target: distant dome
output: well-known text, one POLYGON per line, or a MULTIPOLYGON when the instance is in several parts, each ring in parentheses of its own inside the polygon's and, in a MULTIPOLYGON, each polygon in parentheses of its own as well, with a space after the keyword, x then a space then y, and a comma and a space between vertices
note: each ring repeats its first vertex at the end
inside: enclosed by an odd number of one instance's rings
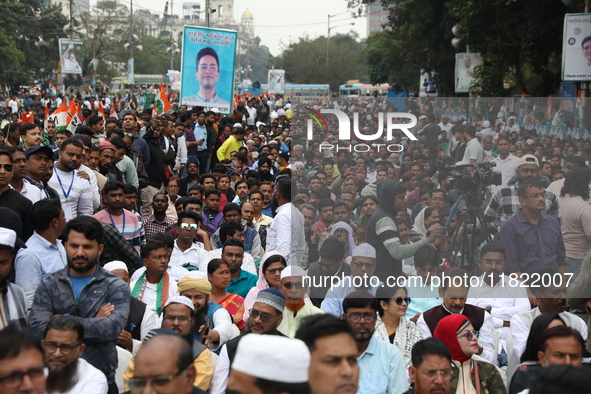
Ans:
POLYGON ((248 9, 247 7, 247 10, 242 14, 242 18, 247 17, 251 17, 252 19, 253 15, 248 9))

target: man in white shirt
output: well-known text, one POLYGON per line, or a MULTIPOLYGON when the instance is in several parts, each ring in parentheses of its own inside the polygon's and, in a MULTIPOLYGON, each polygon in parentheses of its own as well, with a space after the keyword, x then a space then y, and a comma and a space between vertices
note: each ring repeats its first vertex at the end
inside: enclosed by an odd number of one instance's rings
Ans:
POLYGON ((84 147, 80 141, 68 139, 62 143, 62 147, 51 178, 47 184, 58 192, 64 213, 67 220, 70 220, 78 216, 87 215, 89 216, 93 214, 93 195, 90 183, 85 179, 79 177, 77 169, 84 158, 84 147))
POLYGON ((442 114, 440 123, 437 125, 440 127, 441 131, 445 131, 447 136, 446 136, 448 143, 450 142, 453 136, 452 129, 453 125, 449 122, 449 118, 447 115, 443 115, 442 114))
POLYGON ((204 230, 200 230, 198 224, 200 221, 197 213, 192 211, 184 211, 179 214, 177 226, 178 237, 174 243, 173 251, 170 258, 170 263, 179 266, 192 270, 197 269, 200 271, 207 273, 207 266, 210 260, 208 252, 200 245, 194 242, 198 232, 204 230))
POLYGON ((303 256, 305 248, 304 221, 303 214, 291 204, 291 190, 297 190, 297 184, 288 178, 281 178, 277 183, 275 187, 274 195, 279 207, 276 212, 273 222, 267 230, 267 246, 266 250, 275 250, 287 258, 288 265, 295 265, 300 261, 303 256))
POLYGON ((499 171, 502 175, 502 184, 499 186, 491 186, 491 192, 493 193, 502 188, 508 186, 508 183, 515 174, 519 158, 510 153, 509 149, 510 145, 510 138, 502 134, 497 140, 497 149, 499 152, 499 156, 490 161, 496 164, 493 171, 499 171))
POLYGON ((510 329, 514 355, 518 361, 525 349, 528 336, 533 320, 542 313, 558 313, 567 326, 579 331, 583 338, 587 338, 588 332, 587 324, 579 317, 573 314, 568 312, 569 307, 566 301, 566 281, 564 276, 551 269, 544 269, 538 271, 530 277, 530 281, 529 286, 531 291, 536 298, 537 303, 537 307, 526 312, 513 315, 510 321, 510 329), (544 286, 543 283, 547 284, 549 280, 550 286, 544 286), (560 281, 560 286, 554 285, 560 281))
POLYGON ((107 394, 109 387, 105 375, 81 357, 86 346, 84 342, 84 327, 76 317, 62 315, 56 315, 49 323, 42 345, 49 374, 47 381, 47 392, 51 393, 70 394, 84 393, 93 394, 107 394))
POLYGON ((506 268, 505 249, 503 245, 495 242, 485 244, 480 253, 480 266, 483 273, 479 278, 477 285, 472 284, 469 290, 467 303, 483 308, 491 314, 494 327, 499 333, 501 346, 498 350, 500 366, 506 365, 506 340, 510 330, 510 322, 513 315, 529 311, 531 307, 525 287, 519 282, 511 281, 509 277, 503 274, 506 268))
POLYGON ((482 147, 476 137, 476 130, 473 126, 469 125, 464 128, 463 133, 465 138, 467 142, 466 147, 463 158, 460 164, 466 165, 467 164, 474 164, 479 163, 483 161, 482 152, 482 147))
POLYGON ((246 122, 247 126, 254 126, 256 122, 257 118, 257 110, 254 106, 255 100, 252 98, 248 101, 246 109, 248 113, 248 117, 246 118, 246 122))
POLYGON ((488 137, 490 137, 494 139, 497 135, 495 131, 491 129, 491 125, 490 121, 486 120, 482 123, 483 130, 480 131, 480 135, 481 134, 483 138, 488 137))

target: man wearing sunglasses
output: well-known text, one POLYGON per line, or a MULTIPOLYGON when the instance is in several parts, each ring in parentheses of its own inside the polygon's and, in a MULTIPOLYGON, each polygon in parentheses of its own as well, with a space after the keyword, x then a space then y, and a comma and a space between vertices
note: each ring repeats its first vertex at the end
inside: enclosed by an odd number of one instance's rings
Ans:
POLYGON ((506 339, 510 331, 510 321, 512 316, 527 311, 531 309, 526 289, 504 274, 507 265, 505 257, 505 247, 498 243, 492 242, 482 247, 480 254, 480 268, 483 273, 479 278, 477 286, 471 285, 468 294, 467 303, 486 309, 491 314, 493 323, 500 336, 500 345, 498 349, 500 366, 507 365, 506 339))
POLYGON ((197 243, 194 242, 199 234, 203 237, 207 237, 207 233, 199 227, 200 220, 198 213, 191 211, 183 211, 178 215, 177 226, 177 232, 178 236, 174 243, 174 247, 170 259, 170 264, 175 264, 183 267, 191 271, 196 269, 207 273, 207 265, 210 259, 206 250, 197 243))
POLYGON ((404 359, 398 348, 378 338, 374 335, 377 317, 378 302, 373 296, 365 291, 359 290, 348 295, 343 302, 343 313, 342 318, 351 326, 356 344, 359 369, 359 388, 358 393, 367 394, 384 394, 403 393, 408 387, 408 379, 406 375, 404 359))
POLYGON ((76 317, 57 315, 47 324, 44 340, 41 341, 49 374, 47 381, 47 391, 53 393, 89 393, 104 394, 108 392, 108 383, 104 374, 81 357, 86 346, 84 342, 84 327, 76 317))
POLYGON ((286 305, 283 315, 283 319, 278 329, 282 333, 290 338, 294 338, 296 332, 304 318, 311 315, 320 314, 324 313, 321 309, 314 306, 310 300, 306 295, 309 283, 306 280, 306 272, 298 266, 286 266, 281 273, 281 284, 279 288, 281 292, 286 299, 286 305))
POLYGON ((351 275, 345 278, 337 285, 331 287, 322 303, 321 307, 324 312, 331 314, 336 317, 342 316, 343 312, 343 299, 349 294, 357 290, 363 290, 375 297, 377 291, 383 284, 374 274, 376 266, 375 262, 376 254, 375 248, 367 243, 362 243, 353 250, 351 265, 351 275))

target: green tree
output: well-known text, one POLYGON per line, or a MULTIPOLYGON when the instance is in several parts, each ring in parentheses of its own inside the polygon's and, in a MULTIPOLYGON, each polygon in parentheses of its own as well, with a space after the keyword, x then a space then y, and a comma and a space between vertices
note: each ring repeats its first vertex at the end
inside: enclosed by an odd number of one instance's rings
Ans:
POLYGON ((292 83, 306 84, 317 83, 329 84, 332 91, 338 91, 338 87, 348 80, 357 79, 362 80, 366 78, 363 72, 365 68, 364 46, 349 34, 339 34, 330 37, 328 44, 328 59, 327 55, 327 39, 323 36, 313 39, 303 37, 297 42, 289 44, 279 57, 271 59, 276 68, 283 68, 286 72, 286 80, 292 83))
MULTIPOLYGON (((270 61, 271 57, 268 46, 260 45, 261 41, 260 37, 255 37, 253 41, 245 46, 245 50, 243 54, 239 54, 237 64, 238 62, 239 69, 244 70, 250 66, 250 70, 247 77, 252 81, 257 80, 262 83, 266 83, 267 81, 268 70, 270 67, 270 61)), ((242 73, 237 79, 242 79, 243 75, 242 73)))
POLYGON ((1 36, 1 53, 8 55, 8 59, 1 56, 0 62, 1 74, 0 82, 16 85, 28 85, 34 80, 46 80, 53 70, 57 68, 59 59, 58 42, 58 37, 63 36, 62 28, 68 22, 61 12, 61 7, 53 5, 44 10, 42 0, 5 0, 0 2, 0 25, 4 32, 1 36))

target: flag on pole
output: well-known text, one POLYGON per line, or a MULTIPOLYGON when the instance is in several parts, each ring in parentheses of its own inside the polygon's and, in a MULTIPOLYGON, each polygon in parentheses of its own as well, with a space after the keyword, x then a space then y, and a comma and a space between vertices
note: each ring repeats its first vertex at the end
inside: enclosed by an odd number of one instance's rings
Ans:
POLYGON ((66 100, 63 100, 61 106, 54 111, 48 118, 49 120, 53 120, 56 126, 56 130, 64 130, 67 128, 66 119, 66 115, 67 109, 66 104, 66 100))
POLYGON ((105 113, 103 108, 102 103, 99 102, 98 109, 98 111, 99 115, 103 117, 103 119, 106 119, 105 113))
POLYGON ((51 96, 56 96, 57 94, 57 89, 54 84, 50 81, 49 84, 48 92, 50 95, 51 96))
POLYGON ((578 122, 580 128, 583 124, 583 105, 581 97, 581 94, 580 89, 578 92, 574 114, 578 122))
POLYGON ((112 107, 111 105, 109 118, 114 119, 118 119, 118 116, 116 111, 113 105, 112 107))
POLYGON ((49 116, 49 107, 47 104, 45 107, 44 119, 45 121, 48 120, 49 116))
POLYGON ((156 116, 164 114, 171 109, 170 103, 169 101, 163 84, 160 84, 158 92, 156 97, 155 104, 153 112, 155 117, 156 116))

